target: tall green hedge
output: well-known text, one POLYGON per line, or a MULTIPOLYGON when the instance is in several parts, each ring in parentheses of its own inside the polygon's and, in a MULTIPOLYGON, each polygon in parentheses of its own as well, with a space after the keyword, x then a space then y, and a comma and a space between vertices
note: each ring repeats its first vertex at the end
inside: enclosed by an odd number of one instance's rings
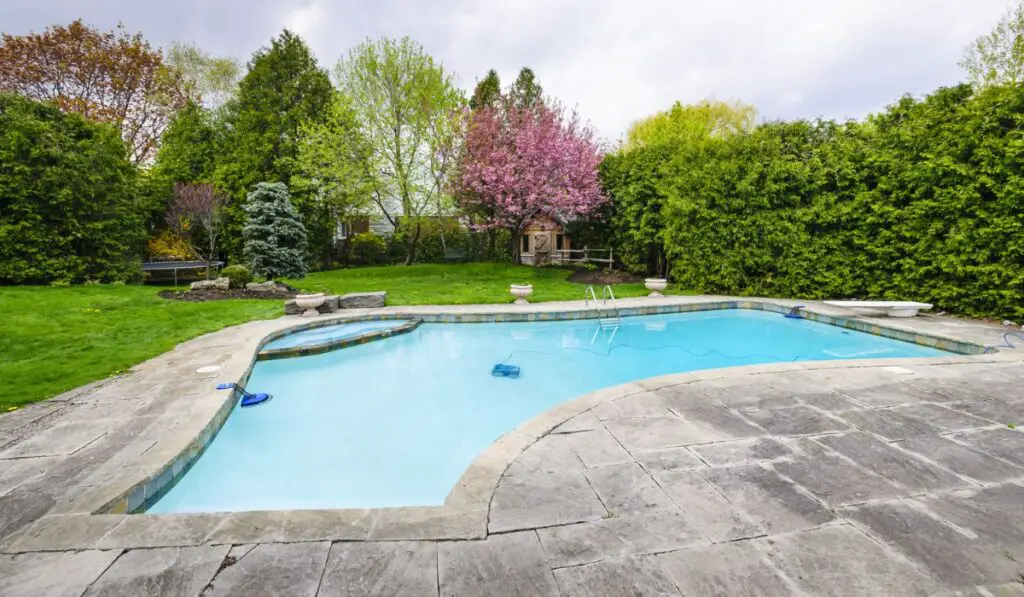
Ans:
POLYGON ((921 100, 905 97, 889 109, 862 122, 801 121, 764 123, 751 132, 689 148, 683 146, 646 148, 610 156, 602 169, 603 184, 615 202, 616 246, 633 269, 645 269, 650 243, 667 253, 673 278, 685 286, 711 293, 818 298, 858 298, 921 300, 965 315, 1024 318, 1024 86, 992 87, 976 94, 967 85, 942 89, 921 100))
POLYGON ((0 283, 11 284, 93 280, 122 282, 138 275, 140 253, 146 234, 133 197, 135 174, 117 130, 111 126, 93 123, 73 114, 64 114, 53 107, 10 94, 0 94, 0 283))

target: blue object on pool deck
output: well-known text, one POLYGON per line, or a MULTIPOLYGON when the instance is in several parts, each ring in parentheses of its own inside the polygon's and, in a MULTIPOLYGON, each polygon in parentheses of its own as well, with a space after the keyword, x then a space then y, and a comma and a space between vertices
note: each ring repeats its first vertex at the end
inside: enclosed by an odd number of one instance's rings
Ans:
MULTIPOLYGON (((243 396, 240 406, 245 407, 254 406, 269 401, 272 397, 272 395, 267 393, 251 393, 246 391, 244 387, 239 387, 240 390, 243 396)), ((237 384, 233 383, 221 383, 216 386, 217 390, 229 389, 237 387, 237 384)))
POLYGON ((520 367, 517 366, 499 363, 495 365, 492 370, 492 375, 496 377, 503 377, 518 378, 520 374, 520 367))
POLYGON ((243 397, 241 401, 241 407, 249 407, 264 403, 272 398, 271 394, 265 393, 258 393, 254 394, 243 391, 243 397))
POLYGON ((785 316, 786 318, 797 319, 803 319, 802 315, 800 310, 805 308, 805 305, 797 305, 792 308, 785 316))

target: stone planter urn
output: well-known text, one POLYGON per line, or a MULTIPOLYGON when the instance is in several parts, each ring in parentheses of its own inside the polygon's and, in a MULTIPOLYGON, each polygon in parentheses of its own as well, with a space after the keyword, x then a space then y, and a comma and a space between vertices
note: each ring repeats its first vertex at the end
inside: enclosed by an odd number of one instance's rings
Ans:
POLYGON ((667 279, 659 278, 647 278, 644 282, 646 288, 651 291, 649 295, 651 297, 659 297, 663 296, 662 293, 667 287, 668 283, 667 279))
POLYGON ((531 295, 533 291, 533 286, 528 284, 526 285, 511 284, 510 287, 510 292, 515 299, 514 304, 528 304, 527 297, 531 295))
POLYGON ((325 295, 322 293, 316 293, 312 294, 302 294, 296 295, 295 300, 297 306, 303 310, 301 317, 314 317, 319 315, 317 308, 321 306, 325 300, 325 295))

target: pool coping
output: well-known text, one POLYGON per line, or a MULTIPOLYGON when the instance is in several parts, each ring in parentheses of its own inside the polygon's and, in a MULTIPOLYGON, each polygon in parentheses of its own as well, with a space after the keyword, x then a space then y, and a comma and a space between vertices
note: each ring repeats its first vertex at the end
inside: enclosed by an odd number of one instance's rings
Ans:
MULTIPOLYGON (((802 312, 807 319, 943 349, 971 353, 966 355, 888 359, 862 359, 761 364, 664 375, 597 390, 553 407, 504 434, 475 458, 440 506, 357 509, 209 512, 190 514, 131 514, 157 498, 202 454, 232 411, 238 393, 210 391, 213 380, 229 379, 245 385, 262 345, 294 332, 345 322, 388 319, 415 319, 432 323, 468 323, 498 321, 547 321, 596 318, 601 314, 588 308, 526 310, 507 304, 504 309, 463 307, 444 308, 403 308, 323 317, 306 322, 295 316, 274 320, 275 330, 243 343, 218 374, 201 379, 213 400, 221 400, 214 414, 197 433, 186 427, 138 463, 139 474, 133 479, 82 494, 72 508, 56 508, 16 535, 3 551, 11 553, 92 548, 164 547, 205 544, 339 540, 461 540, 486 538, 490 501, 504 470, 528 447, 566 421, 606 402, 661 388, 712 379, 815 369, 936 365, 1020 361, 1024 355, 1010 351, 986 353, 983 345, 948 335, 916 332, 893 322, 844 315, 809 304, 802 312), (177 532, 153 533, 174 519, 177 532)), ((791 301, 764 299, 665 301, 619 308, 623 316, 744 308, 785 314, 794 306, 791 301)))
MULTIPOLYGON (((369 331, 352 336, 312 344, 276 349, 267 349, 261 348, 256 355, 256 361, 281 359, 315 355, 411 332, 422 324, 424 320, 417 318, 408 318, 407 323, 393 328, 369 331)), ((264 345, 285 337, 314 329, 347 323, 359 323, 358 318, 341 322, 334 321, 324 324, 292 328, 273 333, 266 337, 264 345)), ((374 321, 385 321, 390 319, 378 319, 374 321)))

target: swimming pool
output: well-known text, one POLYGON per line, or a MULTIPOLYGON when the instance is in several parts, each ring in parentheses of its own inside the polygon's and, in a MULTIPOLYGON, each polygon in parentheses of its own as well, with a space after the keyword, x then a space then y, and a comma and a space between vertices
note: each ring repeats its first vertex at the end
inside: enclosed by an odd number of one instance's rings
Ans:
POLYGON ((252 391, 273 393, 275 399, 257 407, 234 410, 215 439, 180 481, 147 510, 151 513, 440 505, 476 455, 507 431, 558 404, 594 390, 652 376, 710 368, 800 360, 919 357, 949 354, 939 350, 804 320, 787 319, 776 313, 746 310, 719 310, 692 313, 622 318, 621 328, 601 330, 595 320, 468 324, 424 324, 407 334, 314 356, 257 362, 247 387, 252 391), (519 379, 492 377, 491 368, 500 361, 522 367, 519 379))

